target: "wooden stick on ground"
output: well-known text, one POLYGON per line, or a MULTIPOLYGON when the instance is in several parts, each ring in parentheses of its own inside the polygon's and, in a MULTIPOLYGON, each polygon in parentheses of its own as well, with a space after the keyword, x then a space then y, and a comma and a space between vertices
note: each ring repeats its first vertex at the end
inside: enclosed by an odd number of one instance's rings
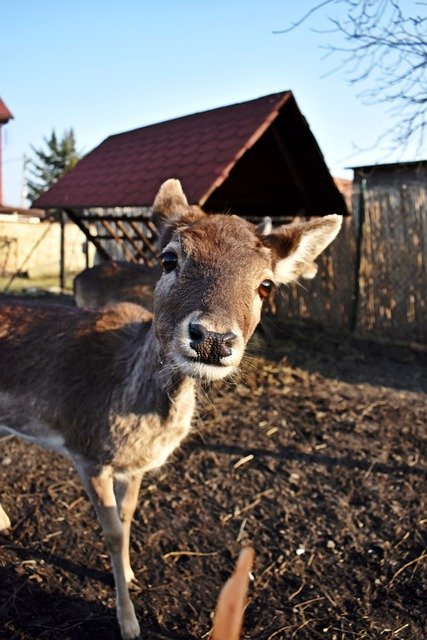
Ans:
POLYGON ((254 558, 254 550, 249 547, 245 547, 240 554, 234 572, 222 589, 219 596, 216 609, 211 640, 239 640, 241 632, 249 580, 254 558))

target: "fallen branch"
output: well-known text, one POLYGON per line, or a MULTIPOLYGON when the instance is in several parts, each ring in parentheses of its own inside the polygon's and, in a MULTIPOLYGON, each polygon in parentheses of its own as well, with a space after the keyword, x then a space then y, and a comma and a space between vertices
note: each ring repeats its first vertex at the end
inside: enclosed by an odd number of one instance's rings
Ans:
POLYGON ((254 558, 254 550, 249 547, 245 547, 241 552, 234 572, 222 589, 219 596, 215 614, 211 640, 239 640, 242 627, 244 610, 246 605, 246 598, 250 576, 254 558))

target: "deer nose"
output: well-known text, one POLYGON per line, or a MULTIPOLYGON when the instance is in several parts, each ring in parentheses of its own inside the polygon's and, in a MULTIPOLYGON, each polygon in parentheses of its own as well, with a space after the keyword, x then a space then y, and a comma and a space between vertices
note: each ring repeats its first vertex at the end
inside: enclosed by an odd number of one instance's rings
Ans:
POLYGON ((221 364, 221 358, 226 357, 232 354, 232 346, 237 337, 232 331, 221 333, 210 331, 200 323, 189 323, 190 346, 197 354, 200 360, 208 364, 221 364))

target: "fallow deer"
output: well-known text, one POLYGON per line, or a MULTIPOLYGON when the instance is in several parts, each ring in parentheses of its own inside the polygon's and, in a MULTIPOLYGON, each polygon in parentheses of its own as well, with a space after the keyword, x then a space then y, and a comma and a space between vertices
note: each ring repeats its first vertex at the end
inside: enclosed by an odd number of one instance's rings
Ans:
POLYGON ((124 302, 130 302, 141 305, 151 311, 153 307, 153 299, 155 286, 163 271, 161 265, 148 266, 144 264, 138 264, 122 261, 107 261, 86 269, 76 276, 73 283, 75 301, 78 307, 87 308, 92 308, 124 302))
MULTIPOLYGON (((155 199, 154 210, 168 230, 163 234, 161 260, 163 273, 156 287, 154 299, 154 316, 140 306, 127 303, 91 310, 67 308, 56 306, 0 305, 0 424, 3 430, 56 450, 72 459, 98 515, 111 559, 115 582, 118 621, 123 639, 138 638, 140 629, 129 594, 128 585, 134 577, 129 558, 130 529, 142 475, 161 465, 189 432, 195 403, 195 391, 198 381, 218 380, 232 374, 238 368, 245 347, 259 320, 263 301, 275 283, 287 283, 301 276, 313 277, 315 271, 314 258, 337 236, 341 223, 341 216, 331 215, 300 224, 284 226, 264 235, 252 224, 234 215, 206 214, 189 206, 179 181, 171 179, 162 185, 155 199)), ((0 528, 7 528, 11 522, 0 506, 0 528)))

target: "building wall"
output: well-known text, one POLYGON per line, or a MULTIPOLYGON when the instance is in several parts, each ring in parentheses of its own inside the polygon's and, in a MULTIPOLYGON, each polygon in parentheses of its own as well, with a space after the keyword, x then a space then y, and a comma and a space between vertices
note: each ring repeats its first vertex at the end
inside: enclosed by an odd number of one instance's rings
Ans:
MULTIPOLYGON (((17 216, 10 216, 10 220, 5 219, 5 215, 0 220, 0 275, 9 276, 18 271, 27 272, 30 278, 37 278, 45 276, 55 276, 59 274, 60 264, 60 224, 56 222, 33 222, 18 219, 17 216)), ((85 236, 73 223, 65 223, 65 271, 69 274, 77 273, 86 267, 86 257, 83 251, 85 236)), ((90 249, 91 256, 94 249, 90 249)))

